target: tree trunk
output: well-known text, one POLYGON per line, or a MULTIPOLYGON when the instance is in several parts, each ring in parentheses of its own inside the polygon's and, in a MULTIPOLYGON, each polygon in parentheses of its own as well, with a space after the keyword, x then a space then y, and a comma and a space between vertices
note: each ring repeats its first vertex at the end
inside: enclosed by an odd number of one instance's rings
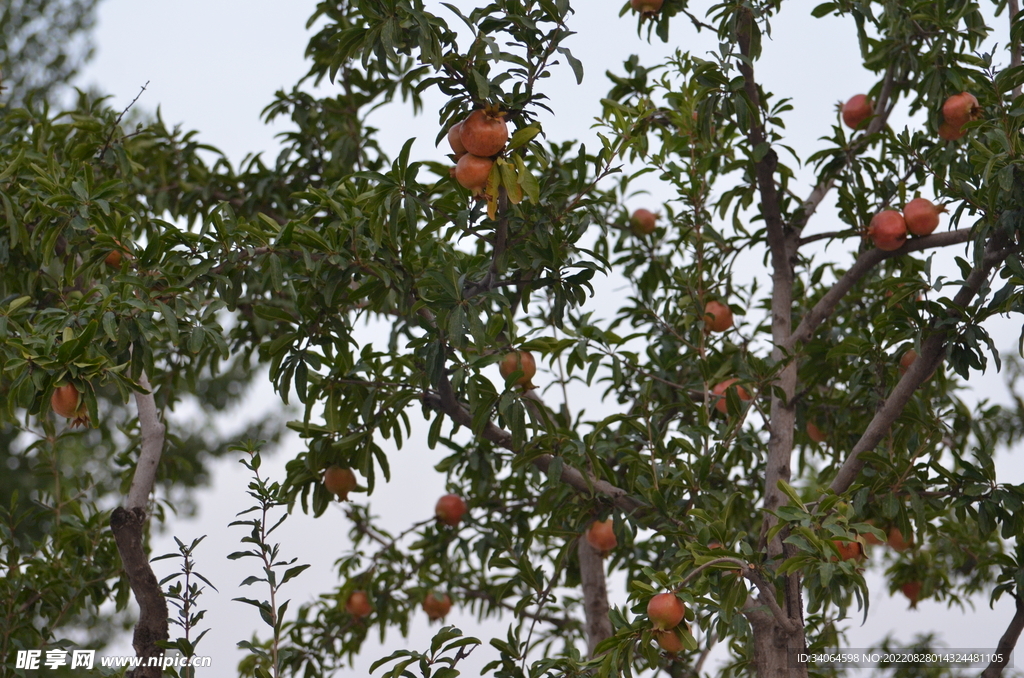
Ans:
POLYGON ((603 558, 583 537, 578 542, 578 549, 584 604, 588 650, 588 656, 593 657, 598 644, 612 635, 613 631, 609 616, 609 607, 603 558))

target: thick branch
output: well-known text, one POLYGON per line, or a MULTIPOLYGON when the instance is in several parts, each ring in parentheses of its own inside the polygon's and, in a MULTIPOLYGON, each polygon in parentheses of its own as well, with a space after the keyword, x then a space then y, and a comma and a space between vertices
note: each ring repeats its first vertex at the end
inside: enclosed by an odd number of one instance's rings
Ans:
POLYGON ((588 656, 593 659, 598 644, 614 634, 610 619, 607 587, 603 559, 598 551, 584 538, 579 538, 578 543, 578 550, 586 625, 588 656))
MULTIPOLYGON (((128 509, 117 507, 111 515, 110 525, 129 583, 140 609, 133 637, 133 647, 138 657, 143 659, 160 656, 165 652, 157 643, 168 640, 168 608, 157 579, 151 568, 143 543, 143 532, 146 519, 145 509, 138 507, 128 509)), ((160 678, 162 670, 159 666, 153 667, 144 666, 131 671, 132 678, 160 678)))
POLYGON ((970 239, 970 229, 961 229, 910 240, 900 249, 889 252, 874 248, 862 253, 854 264, 817 303, 804 317, 785 345, 786 351, 792 351, 800 343, 808 341, 819 326, 832 314, 839 302, 861 278, 877 265, 888 258, 922 250, 964 243, 970 239))
MULTIPOLYGON (((1021 43, 1010 39, 1011 55, 1011 67, 1014 68, 1021 66, 1021 43)), ((1011 30, 1014 22, 1019 12, 1019 0, 1009 0, 1009 19, 1011 30)), ((1013 95, 1015 99, 1021 95, 1021 87, 1019 85, 1013 89, 1013 95)))
MULTIPOLYGON (((852 450, 830 486, 830 490, 838 494, 847 490, 853 483, 866 463, 860 455, 875 448, 886 434, 919 386, 930 376, 943 360, 946 341, 950 334, 951 330, 939 330, 927 337, 922 343, 921 353, 899 381, 880 410, 876 414, 852 450)), ((987 244, 981 265, 974 268, 952 301, 952 309, 965 309, 986 282, 992 270, 1006 258, 1011 250, 1004 247, 1006 240, 1002 232, 998 232, 987 244)))
POLYGON ((145 511, 155 480, 164 444, 165 428, 160 420, 152 392, 152 388, 144 372, 140 379, 140 384, 148 392, 135 394, 138 411, 138 416, 141 433, 141 449, 126 504, 127 509, 132 510, 137 508, 145 511))
MULTIPOLYGON (((791 475, 791 461, 796 414, 794 399, 797 386, 797 363, 782 350, 792 331, 792 317, 794 274, 793 259, 796 252, 798 232, 784 227, 775 176, 777 157, 773 149, 769 148, 755 165, 762 215, 765 220, 772 270, 771 321, 773 343, 772 360, 781 367, 772 390, 763 505, 765 509, 764 529, 768 530, 775 520, 775 510, 787 499, 778 487, 780 479, 789 483, 791 475)), ((756 28, 752 14, 745 9, 738 20, 737 37, 743 58, 738 65, 754 115, 746 137, 752 150, 768 143, 761 119, 761 103, 752 65, 753 57, 750 47, 751 35, 756 28)), ((786 576, 784 590, 785 610, 776 612, 777 604, 774 597, 762 594, 759 598, 771 608, 783 632, 787 634, 786 644, 789 649, 802 650, 804 646, 803 634, 794 631, 803 628, 803 608, 799 573, 786 576)), ((774 559, 783 557, 785 549, 781 538, 777 538, 767 545, 768 555, 774 559)), ((777 653, 768 663, 778 663, 782 660, 777 653)), ((767 669, 759 666, 759 673, 765 674, 767 669)), ((805 669, 794 675, 806 675, 805 669)))
POLYGON ((1001 655, 1000 660, 991 662, 981 675, 981 678, 999 678, 1010 659, 1019 637, 1024 627, 1024 599, 1019 595, 1015 595, 1016 611, 1009 625, 998 643, 996 654, 1001 655))

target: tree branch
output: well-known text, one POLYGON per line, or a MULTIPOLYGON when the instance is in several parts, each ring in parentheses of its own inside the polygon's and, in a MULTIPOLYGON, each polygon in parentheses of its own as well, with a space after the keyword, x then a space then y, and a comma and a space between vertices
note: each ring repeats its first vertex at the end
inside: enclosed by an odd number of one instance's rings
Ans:
MULTIPOLYGON (((1021 64, 1021 46, 1020 42, 1013 41, 1011 37, 1010 43, 1011 51, 1011 68, 1018 68, 1021 64)), ((1011 31, 1015 19, 1020 11, 1019 4, 1019 0, 1009 0, 1009 20, 1011 31)), ((1019 85, 1013 89, 1013 96, 1015 99, 1021 95, 1021 86, 1019 85)))
POLYGON ((141 449, 126 504, 126 508, 130 510, 137 508, 145 510, 155 482, 156 474, 162 454, 165 437, 165 428, 160 420, 151 386, 145 373, 140 376, 139 384, 148 391, 144 393, 135 393, 141 436, 141 449))
MULTIPOLYGON (((776 520, 774 511, 787 500, 779 486, 780 479, 789 483, 796 417, 794 398, 797 388, 797 363, 782 350, 792 331, 792 317, 794 274, 793 261, 797 248, 798 230, 785 228, 775 176, 778 159, 774 150, 770 147, 754 165, 761 202, 761 213, 765 220, 772 270, 771 319, 773 346, 772 361, 781 367, 771 391, 768 452, 766 462, 763 505, 765 512, 763 529, 768 530, 776 520)), ((752 65, 751 36, 756 28, 751 10, 743 9, 737 19, 737 37, 742 57, 737 63, 744 81, 744 88, 754 115, 746 137, 750 148, 755 149, 768 143, 761 117, 761 103, 752 65)), ((786 576, 784 593, 785 611, 779 610, 774 595, 759 596, 771 609, 780 627, 788 636, 786 645, 791 650, 804 650, 802 593, 799 573, 786 576)), ((784 558, 786 547, 778 536, 766 545, 769 559, 784 558)), ((777 654, 769 661, 776 663, 781 660, 777 654)), ((759 673, 769 670, 759 666, 759 673)), ((797 675, 807 675, 805 668, 797 675)))
POLYGON ((613 630, 609 615, 609 606, 603 557, 585 538, 578 538, 578 551, 584 606, 588 652, 588 657, 593 658, 598 644, 613 635, 613 630))
MULTIPOLYGON (((951 335, 951 330, 938 330, 923 341, 921 353, 900 380, 851 451, 830 486, 832 492, 839 494, 849 489, 865 465, 862 454, 875 448, 886 434, 916 390, 942 362, 946 340, 951 335)), ((965 309, 987 280, 993 268, 1003 261, 1013 249, 1006 247, 1006 235, 999 230, 988 242, 981 264, 973 269, 952 301, 952 309, 965 309)))
MULTIPOLYGON (((624 490, 589 474, 585 474, 569 465, 563 465, 560 480, 582 493, 604 495, 615 506, 631 517, 642 518, 651 514, 653 510, 650 506, 632 497, 624 490)), ((454 397, 450 385, 445 377, 438 393, 425 393, 422 397, 423 403, 432 409, 444 413, 461 426, 473 430, 472 416, 454 397)), ((522 451, 514 448, 511 434, 488 422, 479 435, 498 446, 518 454, 522 451)), ((549 454, 543 454, 531 459, 531 464, 546 474, 555 457, 549 454)))
POLYGON ((996 653, 1001 655, 1000 660, 991 662, 983 672, 980 678, 999 678, 1010 659, 1024 626, 1024 600, 1018 595, 1014 595, 1016 607, 1014 616, 1000 640, 996 649, 996 653))
POLYGON ((129 509, 118 507, 111 513, 110 526, 131 588, 140 610, 133 637, 133 647, 138 657, 143 659, 143 665, 130 673, 133 678, 161 678, 162 667, 145 666, 147 658, 162 656, 165 652, 157 643, 168 640, 168 608, 157 579, 151 568, 143 543, 143 536, 146 514, 144 509, 137 507, 129 509))
POLYGON ((874 248, 862 253, 854 264, 813 307, 803 318, 783 347, 788 351, 794 350, 797 344, 808 341, 819 326, 832 314, 839 302, 861 278, 877 265, 886 259, 916 251, 965 243, 970 239, 970 229, 960 229, 910 240, 900 249, 889 252, 874 248))

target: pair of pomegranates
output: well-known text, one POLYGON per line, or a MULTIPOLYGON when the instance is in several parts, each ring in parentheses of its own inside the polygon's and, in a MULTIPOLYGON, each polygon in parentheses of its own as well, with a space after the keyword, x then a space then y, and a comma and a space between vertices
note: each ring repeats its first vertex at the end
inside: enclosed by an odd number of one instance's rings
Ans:
POLYGON ((493 112, 489 109, 476 109, 464 120, 452 126, 448 133, 448 141, 454 154, 456 162, 454 177, 458 183, 475 194, 483 193, 494 162, 494 157, 504 149, 508 139, 507 123, 502 112, 493 112))
MULTIPOLYGON (((966 123, 980 118, 981 110, 977 97, 967 92, 963 92, 951 96, 945 101, 942 109, 943 119, 938 131, 940 138, 947 141, 953 141, 961 138, 967 133, 963 128, 966 123)), ((850 98, 842 107, 842 120, 850 129, 856 129, 874 114, 874 104, 865 94, 859 94, 850 98)))
POLYGON ((939 215, 947 210, 942 206, 938 206, 925 198, 915 198, 906 205, 902 214, 895 210, 885 210, 878 213, 872 218, 867 233, 877 248, 887 251, 891 251, 901 248, 906 241, 908 235, 925 236, 933 232, 939 223, 939 215))

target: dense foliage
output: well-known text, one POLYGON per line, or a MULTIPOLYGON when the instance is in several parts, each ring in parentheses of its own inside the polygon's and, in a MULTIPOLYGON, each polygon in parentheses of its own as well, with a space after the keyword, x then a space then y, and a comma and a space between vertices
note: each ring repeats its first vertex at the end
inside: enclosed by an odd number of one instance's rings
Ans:
MULTIPOLYGON (((509 618, 508 634, 478 648, 495 676, 625 675, 659 666, 674 676, 691 675, 714 643, 730 650, 720 676, 840 675, 845 669, 793 663, 792 652, 841 647, 840 631, 866 604, 865 562, 847 554, 870 547, 893 592, 957 604, 980 591, 1018 610, 1005 640, 1012 647, 1024 621, 1023 487, 999 482, 993 455, 1024 431, 1019 413, 959 398, 963 378, 999 360, 984 324, 990 316, 1021 311, 1022 116, 1019 20, 1012 21, 1011 67, 992 48, 985 12, 1011 10, 968 0, 823 3, 813 16, 839 15, 858 35, 864 67, 876 75, 872 117, 854 130, 837 123, 806 163, 816 169, 815 186, 800 186, 785 161, 788 99, 759 87, 755 69, 771 25, 807 8, 768 1, 695 6, 676 0, 638 18, 639 37, 683 43, 691 30, 715 33, 720 51, 700 58, 681 50, 664 63, 642 64, 623 39, 623 65, 603 103, 596 148, 544 135, 545 79, 554 68, 585 72, 565 44, 574 26, 569 0, 500 0, 469 11, 420 0, 336 0, 318 5, 307 79, 269 105, 265 116, 295 123, 273 167, 251 158, 239 170, 162 121, 124 130, 120 113, 83 95, 74 110, 57 114, 42 104, 0 109, 0 426, 14 480, 0 477, 5 504, 0 552, 10 574, 0 584, 0 655, 60 643, 112 599, 124 610, 131 593, 106 523, 127 490, 147 432, 129 397, 151 385, 160 410, 191 398, 221 407, 264 366, 282 400, 298 399, 304 416, 290 425, 307 443, 281 480, 262 477, 256 446, 242 445, 253 473, 250 551, 270 599, 250 599, 269 627, 240 669, 246 675, 328 675, 356 653, 373 628, 404 632, 428 595, 448 593, 456 606, 509 618), (375 524, 361 493, 350 495, 351 549, 338 562, 339 585, 316 602, 288 611, 277 590, 302 571, 271 544, 271 511, 282 506, 320 516, 335 498, 321 480, 331 465, 354 469, 368 494, 390 477, 387 445, 409 445, 413 419, 430 420, 426 445, 451 451, 436 468, 470 509, 456 526, 430 518, 395 536, 375 524), (422 106, 428 89, 449 98, 437 113, 439 141, 474 109, 506 119, 511 137, 477 196, 454 181, 447 165, 383 152, 365 116, 379 104, 422 106), (865 231, 878 211, 902 208, 920 194, 950 210, 938 231, 886 252, 865 231), (626 199, 653 180, 671 192, 651 233, 630 220, 626 199), (69 382, 81 391, 93 428, 74 432, 50 411, 53 390, 69 382), (530 351, 540 365, 536 390, 518 385, 521 368, 496 381, 493 366, 514 350, 530 351), (646 605, 667 590, 686 604, 686 622, 654 629, 646 605), (632 290, 618 309, 592 299, 596 276, 628 279, 632 290), (610 518, 619 544, 603 559, 581 538, 592 522, 610 518), (949 141, 947 99, 966 90, 980 105, 949 141), (615 412, 591 421, 561 386, 581 385, 615 412), (631 606, 607 610, 605 571, 626 572, 631 606), (956 247, 958 272, 933 272, 928 250, 956 247), (925 114, 921 125, 896 130, 887 123, 895 105, 925 114), (743 319, 724 332, 709 332, 715 300, 743 319), (368 341, 360 327, 368 318, 389 328, 387 347, 368 341), (843 230, 816 229, 815 213, 834 204, 843 230), (753 255, 767 262, 763 276, 737 270, 753 255), (813 244, 825 239, 846 254, 825 258, 813 244), (332 83, 322 99, 303 89, 309 83, 332 83), (350 596, 367 593, 368 615, 350 596)), ((381 660, 383 675, 452 676, 479 640, 442 626, 432 648, 409 648, 381 660)), ((159 501, 181 501, 170 489, 198 483, 206 455, 227 445, 170 431, 158 473, 159 501)))

